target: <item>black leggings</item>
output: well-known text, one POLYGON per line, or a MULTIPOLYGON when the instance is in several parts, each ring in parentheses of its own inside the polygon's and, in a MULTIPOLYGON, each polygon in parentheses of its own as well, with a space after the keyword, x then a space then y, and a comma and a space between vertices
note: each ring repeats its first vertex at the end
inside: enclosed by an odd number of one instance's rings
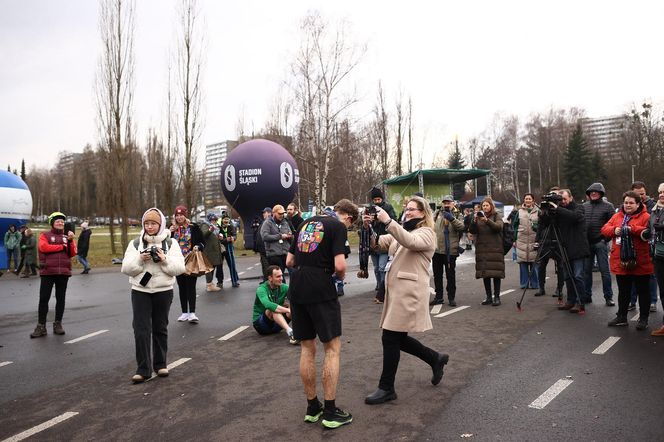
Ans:
POLYGON ((195 313, 196 305, 196 288, 197 276, 183 274, 176 277, 177 284, 178 284, 181 307, 183 313, 195 313))
POLYGON ((41 276, 39 305, 38 310, 38 324, 45 324, 49 307, 48 306, 53 286, 55 286, 56 307, 55 312, 55 321, 59 323, 62 319, 65 307, 65 300, 67 285, 69 277, 68 275, 48 275, 44 276, 41 276))
POLYGON ((500 295, 501 279, 499 278, 483 278, 483 281, 487 297, 491 297, 491 280, 493 279, 494 294, 498 296, 500 295))
POLYGON ((405 332, 399 332, 383 329, 382 339, 383 351, 383 368, 379 383, 379 388, 383 390, 393 390, 394 386, 395 378, 400 358, 400 352, 403 351, 419 358, 428 364, 433 367, 438 355, 437 352, 425 346, 417 340, 411 337, 405 332))

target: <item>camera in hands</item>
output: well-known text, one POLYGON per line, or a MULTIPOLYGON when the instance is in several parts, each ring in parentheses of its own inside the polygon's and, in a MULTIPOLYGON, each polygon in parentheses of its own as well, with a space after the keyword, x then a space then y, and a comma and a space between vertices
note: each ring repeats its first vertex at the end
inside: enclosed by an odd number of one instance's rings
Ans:
POLYGON ((561 195, 555 192, 551 192, 542 196, 542 200, 540 204, 540 207, 542 210, 553 209, 552 203, 558 206, 562 203, 562 199, 563 199, 561 195))

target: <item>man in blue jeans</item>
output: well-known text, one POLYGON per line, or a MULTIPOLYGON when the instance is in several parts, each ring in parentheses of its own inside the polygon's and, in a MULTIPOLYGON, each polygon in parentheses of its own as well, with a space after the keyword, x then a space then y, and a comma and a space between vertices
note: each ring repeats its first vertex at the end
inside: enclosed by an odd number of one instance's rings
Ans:
POLYGON ((562 189, 560 193, 562 200, 560 205, 549 203, 551 207, 543 212, 538 228, 545 228, 551 224, 557 225, 560 232, 560 238, 568 259, 571 275, 565 268, 565 274, 567 289, 567 303, 557 308, 572 313, 585 314, 585 305, 588 301, 585 290, 585 284, 584 263, 589 254, 589 246, 586 231, 586 224, 583 207, 575 203, 570 189, 562 189))
POLYGON ((593 277, 592 272, 594 260, 596 259, 601 276, 603 292, 606 306, 614 306, 611 277, 608 260, 608 248, 606 240, 600 233, 601 228, 612 217, 615 212, 614 206, 609 202, 603 200, 605 189, 602 183, 592 183, 585 192, 589 199, 583 205, 586 224, 590 256, 586 258, 584 270, 585 274, 585 293, 588 301, 592 303, 592 293, 593 277))
MULTIPOLYGON (((376 279, 376 292, 375 303, 383 303, 385 294, 385 270, 388 260, 388 256, 387 252, 373 252, 370 254, 374 268, 374 272, 376 279)), ((371 198, 374 205, 379 207, 386 211, 391 218, 396 221, 397 217, 392 205, 385 201, 383 193, 378 187, 371 188, 371 198)), ((371 225, 373 232, 377 235, 376 242, 380 235, 386 234, 385 224, 378 221, 375 218, 371 225)))

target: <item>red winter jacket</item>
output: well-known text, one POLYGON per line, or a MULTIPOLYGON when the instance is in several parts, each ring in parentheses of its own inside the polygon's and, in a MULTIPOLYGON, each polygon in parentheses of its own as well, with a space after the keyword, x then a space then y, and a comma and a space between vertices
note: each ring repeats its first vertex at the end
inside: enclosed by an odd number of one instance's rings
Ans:
POLYGON ((650 255, 649 245, 648 242, 642 239, 642 233, 649 228, 649 222, 650 216, 645 209, 644 205, 640 204, 636 211, 626 225, 630 227, 630 232, 636 253, 637 261, 636 267, 630 270, 623 268, 620 263, 620 245, 616 243, 615 229, 622 226, 625 214, 622 208, 616 213, 611 218, 601 229, 602 235, 608 238, 612 238, 613 245, 611 250, 610 259, 610 268, 611 272, 617 275, 649 275, 654 273, 654 269, 650 255))
POLYGON ((38 247, 40 268, 40 276, 57 275, 62 275, 71 276, 71 258, 77 255, 77 249, 74 240, 69 240, 67 236, 64 232, 53 229, 40 234, 38 247))

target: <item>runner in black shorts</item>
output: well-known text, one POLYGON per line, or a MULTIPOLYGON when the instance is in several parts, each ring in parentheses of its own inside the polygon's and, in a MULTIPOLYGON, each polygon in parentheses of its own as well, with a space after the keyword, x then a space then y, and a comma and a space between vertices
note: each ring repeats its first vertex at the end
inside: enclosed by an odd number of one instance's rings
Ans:
POLYGON ((337 428, 352 421, 352 416, 348 412, 336 407, 335 403, 337 382, 338 382, 341 326, 341 312, 333 277, 343 280, 346 269, 344 253, 347 239, 347 229, 358 217, 358 207, 348 200, 339 200, 334 209, 334 214, 313 217, 305 220, 300 227, 288 253, 286 266, 298 268, 291 280, 289 294, 294 338, 301 342, 300 374, 303 382, 308 404, 304 422, 317 422, 322 415, 322 425, 328 428, 337 428), (325 353, 322 384, 325 402, 324 409, 317 397, 315 357, 316 351, 316 336, 323 342, 325 353))

